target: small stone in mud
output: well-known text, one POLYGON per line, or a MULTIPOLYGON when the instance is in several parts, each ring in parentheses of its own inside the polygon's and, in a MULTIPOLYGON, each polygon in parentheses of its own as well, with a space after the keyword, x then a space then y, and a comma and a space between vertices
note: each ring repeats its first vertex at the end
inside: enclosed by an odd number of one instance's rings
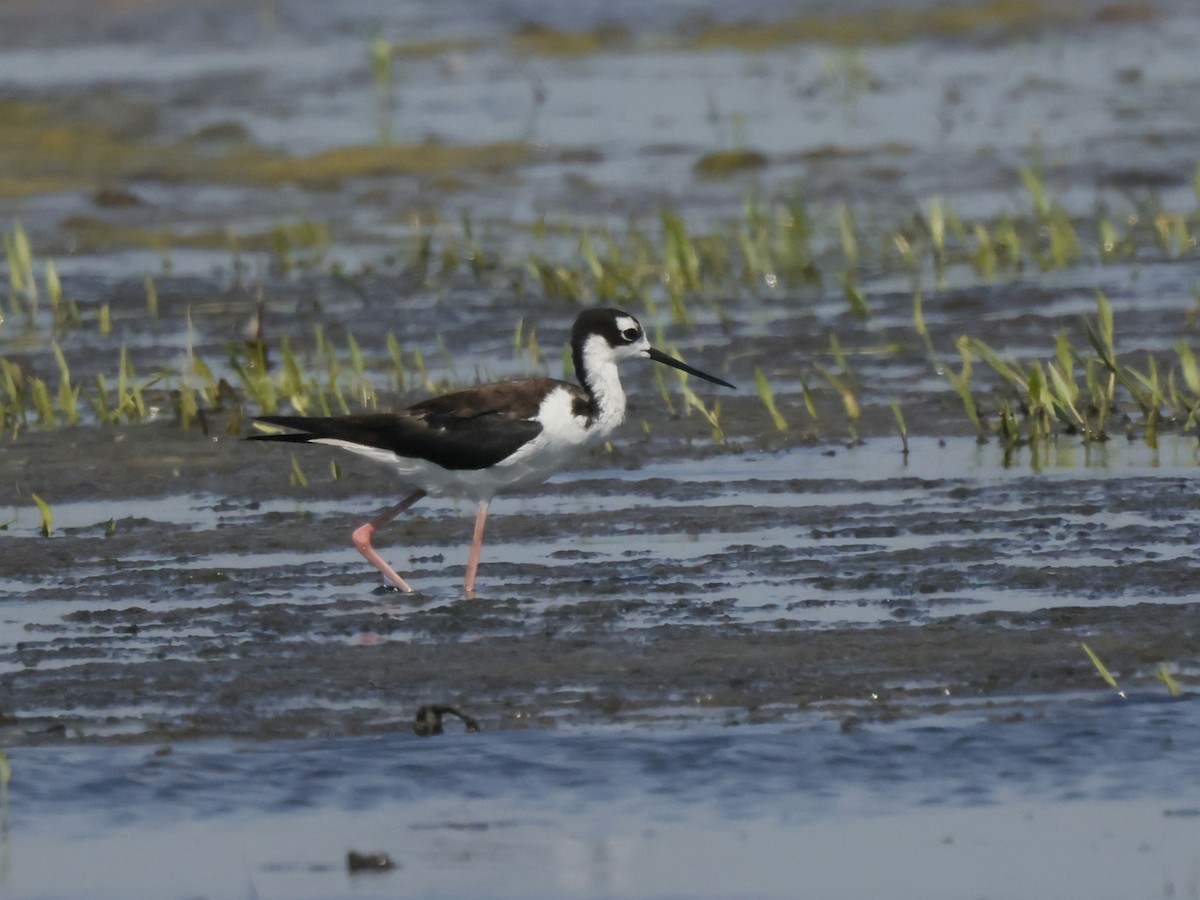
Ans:
POLYGON ((479 724, 474 718, 464 714, 454 708, 444 705, 424 705, 418 709, 413 724, 413 730, 419 736, 428 736, 439 735, 443 733, 442 717, 448 714, 453 715, 461 719, 467 732, 480 732, 479 724))
POLYGON ((352 873, 367 871, 388 871, 396 868, 396 864, 391 860, 388 854, 381 852, 361 853, 352 850, 347 853, 347 870, 352 873))

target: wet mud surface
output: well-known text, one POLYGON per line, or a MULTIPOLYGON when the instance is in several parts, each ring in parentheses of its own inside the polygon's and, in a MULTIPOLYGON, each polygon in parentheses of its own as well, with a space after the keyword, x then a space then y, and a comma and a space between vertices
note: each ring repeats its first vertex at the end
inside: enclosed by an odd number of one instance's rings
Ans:
POLYGON ((1130 458, 1118 478, 1109 469, 1005 470, 980 455, 972 440, 917 441, 908 463, 882 439, 831 456, 819 448, 692 457, 657 463, 628 450, 630 469, 599 468, 497 504, 477 597, 459 593, 470 517, 451 503, 432 503, 383 533, 379 544, 419 588, 413 597, 386 590, 349 544, 348 532, 381 503, 372 468, 295 493, 280 476, 279 456, 242 441, 185 436, 167 426, 144 426, 138 443, 109 444, 100 461, 81 468, 76 433, 33 434, 5 453, 4 470, 16 480, 32 452, 41 478, 59 471, 55 533, 47 540, 22 516, 6 538, 1 684, 8 699, 6 742, 295 737, 404 730, 424 703, 453 703, 491 729, 574 723, 661 722, 705 716, 718 721, 770 721, 816 710, 837 716, 887 718, 966 704, 982 707, 1098 687, 1098 675, 1078 645, 1086 639, 1128 684, 1152 684, 1158 664, 1172 662, 1187 683, 1197 632, 1194 544, 1200 510, 1178 502, 1194 472, 1189 441, 1170 442, 1184 461, 1154 467, 1130 458))
POLYGON ((977 358, 971 390, 983 424, 975 428, 952 384, 965 334, 1024 366, 1065 357, 1082 385, 1101 291, 1114 316, 1116 353, 1176 396, 1190 389, 1179 344, 1198 346, 1196 9, 1182 2, 825 4, 800 14, 769 0, 696 12, 695 4, 517 5, 169 2, 61 3, 0 3, 0 212, 10 279, 0 313, 0 742, 12 763, 11 806, 0 809, 0 883, 23 896, 796 896, 798 882, 822 896, 1007 896, 1195 895, 1195 806, 1200 563, 1199 446, 1186 407, 1155 420, 1126 402, 1094 443, 1057 421, 1049 438, 1004 448, 995 424, 1014 394, 977 358), (580 305, 601 302, 638 314, 655 344, 740 386, 724 392, 626 365, 629 418, 608 446, 540 488, 493 504, 476 597, 461 596, 471 510, 448 501, 424 501, 379 533, 375 544, 418 593, 390 592, 350 545, 350 531, 405 493, 386 470, 331 450, 246 443, 256 406, 247 340, 260 338, 279 406, 385 407, 492 378, 564 374, 560 349, 580 305), (752 243, 759 201, 768 219, 812 229, 793 268, 721 267, 752 243), (18 222, 31 243, 37 298, 13 280, 18 222), (47 388, 51 410, 11 409, 16 374, 47 388), (388 873, 347 873, 349 851, 395 859, 388 873), (706 252, 704 278, 679 294, 690 248, 706 252), (63 407, 63 360, 80 395, 78 422, 63 407), (204 369, 214 389, 197 411, 183 413, 204 369), (779 428, 755 387, 761 374, 785 423, 779 428), (1123 693, 1108 686, 1080 644, 1102 659, 1123 693), (133 849, 162 866, 116 867, 133 849), (34 495, 54 512, 46 537, 34 495), (934 251, 935 219, 953 252, 934 251), (305 385, 278 387, 293 364, 305 385), (50 259, 63 296, 50 302, 50 259), (1030 865, 1008 863, 1016 839, 1030 865))

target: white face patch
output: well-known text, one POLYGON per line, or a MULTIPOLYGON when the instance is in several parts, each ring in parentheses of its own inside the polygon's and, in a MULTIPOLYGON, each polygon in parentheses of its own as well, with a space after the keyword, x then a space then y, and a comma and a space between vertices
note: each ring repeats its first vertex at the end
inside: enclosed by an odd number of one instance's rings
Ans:
POLYGON ((641 331, 639 323, 632 316, 618 316, 615 320, 615 324, 618 332, 625 334, 630 331, 641 331))
POLYGON ((611 348, 612 358, 617 359, 635 358, 644 356, 650 345, 639 323, 632 316, 619 316, 613 321, 619 335, 625 342, 611 348))

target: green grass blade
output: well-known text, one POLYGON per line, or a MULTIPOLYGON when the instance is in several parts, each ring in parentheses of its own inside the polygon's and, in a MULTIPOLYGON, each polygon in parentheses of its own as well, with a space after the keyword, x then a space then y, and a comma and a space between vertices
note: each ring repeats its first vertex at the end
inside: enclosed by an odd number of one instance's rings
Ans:
POLYGON ((760 368, 755 366, 755 382, 758 395, 771 417, 777 430, 784 432, 788 430, 788 424, 777 408, 773 392, 765 375, 760 368))
POLYGON ((928 333, 923 313, 923 304, 921 290, 914 291, 913 306, 913 315, 914 327, 918 335, 928 341, 928 333))
POLYGON ((31 496, 39 512, 40 518, 40 523, 39 528, 44 537, 48 537, 52 534, 53 528, 53 515, 50 505, 42 498, 34 492, 31 496))
POLYGON ((11 779, 12 771, 10 760, 6 752, 0 751, 0 814, 6 824, 7 822, 9 784, 11 779))
POLYGON ((146 276, 144 280, 147 310, 148 314, 151 318, 158 318, 159 314, 159 301, 157 289, 153 280, 150 276, 146 276))
POLYGON ((1188 389, 1194 396, 1200 396, 1200 370, 1193 352, 1188 344, 1184 341, 1180 341, 1176 346, 1181 365, 1183 376, 1188 389))
POLYGON ((292 472, 289 483, 293 486, 308 487, 308 481, 304 473, 296 456, 292 453, 291 457, 292 467, 292 472))
POLYGON ((1171 696, 1176 697, 1180 696, 1182 692, 1180 686, 1170 673, 1165 663, 1161 663, 1156 671, 1156 678, 1165 684, 1171 696))
POLYGON ((1120 696, 1125 697, 1124 693, 1120 688, 1114 677, 1101 661, 1094 651, 1085 642, 1081 642, 1081 646, 1101 676, 1108 685, 1118 692, 1120 696))
POLYGON ((902 451, 906 456, 909 452, 908 433, 906 423, 900 406, 897 400, 891 398, 889 405, 897 422, 902 441, 902 451))
POLYGON ((797 376, 801 386, 803 401, 807 412, 814 422, 819 422, 819 416, 813 393, 809 385, 801 371, 797 376))

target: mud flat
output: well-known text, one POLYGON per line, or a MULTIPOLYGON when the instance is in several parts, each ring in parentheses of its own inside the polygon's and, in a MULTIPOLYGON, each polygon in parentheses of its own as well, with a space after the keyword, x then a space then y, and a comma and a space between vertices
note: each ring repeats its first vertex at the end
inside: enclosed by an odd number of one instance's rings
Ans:
POLYGON ((1196 894, 1197 501, 1197 73, 1200 20, 1191 3, 856 3, 801 14, 767 0, 736 8, 615 3, 600 22, 583 6, 530 2, 480 13, 477 4, 93 3, 0 3, 0 214, 8 288, 0 307, 0 892, 14 897, 1181 896, 1196 894), (469 511, 429 500, 383 532, 376 543, 419 593, 387 592, 349 544, 350 530, 399 495, 387 473, 319 447, 297 452, 242 441, 261 410, 384 408, 483 379, 564 372, 559 349, 581 304, 627 307, 674 353, 741 386, 721 395, 628 366, 629 419, 612 444, 534 492, 496 502, 476 598, 460 596, 469 511), (391 859, 375 872, 348 866, 348 852, 391 859))

